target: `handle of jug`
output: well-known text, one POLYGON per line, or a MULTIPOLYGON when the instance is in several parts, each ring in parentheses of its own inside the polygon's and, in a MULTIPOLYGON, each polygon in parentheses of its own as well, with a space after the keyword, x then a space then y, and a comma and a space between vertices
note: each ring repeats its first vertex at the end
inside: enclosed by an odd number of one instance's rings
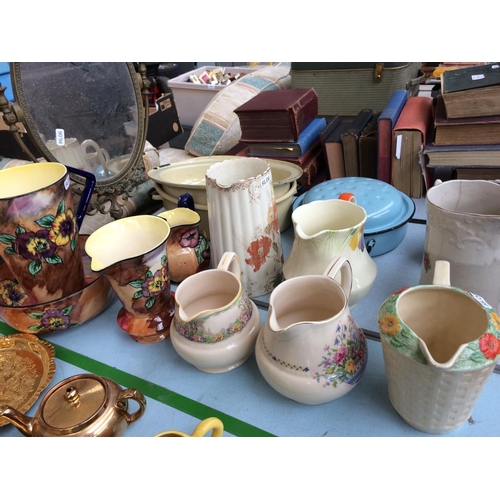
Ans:
POLYGON ((241 270, 238 256, 233 252, 225 252, 221 258, 217 268, 225 270, 230 272, 236 276, 240 281, 241 275, 241 270))
POLYGON ((338 199, 350 202, 356 204, 357 204, 356 198, 354 194, 346 192, 344 192, 339 195, 338 199))
POLYGON ((433 285, 447 286, 451 286, 450 277, 450 262, 442 260, 437 260, 435 263, 435 268, 433 278, 433 285))
POLYGON ((84 177, 85 181, 85 185, 83 190, 81 194, 80 200, 78 206, 76 210, 76 220, 78 228, 80 228, 95 187, 96 183, 96 179, 95 175, 89 172, 72 167, 66 166, 68 172, 72 173, 79 176, 84 177))
POLYGON ((342 257, 334 257, 327 267, 323 274, 324 275, 329 277, 334 280, 336 276, 340 271, 340 285, 344 291, 347 301, 349 301, 352 285, 352 270, 350 262, 346 259, 342 257))
POLYGON ((200 422, 194 430, 192 434, 193 437, 202 437, 206 435, 212 429, 211 437, 222 437, 223 433, 223 423, 218 418, 214 417, 210 417, 200 422))

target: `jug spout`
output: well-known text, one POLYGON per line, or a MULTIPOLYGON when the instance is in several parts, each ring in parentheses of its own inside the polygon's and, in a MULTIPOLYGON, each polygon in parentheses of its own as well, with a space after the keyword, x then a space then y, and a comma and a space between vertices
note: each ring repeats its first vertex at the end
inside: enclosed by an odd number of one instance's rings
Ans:
POLYGON ((460 357, 462 353, 467 346, 467 344, 460 345, 453 355, 449 359, 445 361, 439 362, 433 357, 426 343, 422 339, 418 338, 419 347, 422 353, 426 359, 429 365, 441 370, 447 370, 451 368, 460 357))
POLYGON ((0 406, 0 417, 4 418, 14 425, 17 429, 18 428, 23 435, 30 437, 33 435, 33 419, 23 414, 17 410, 9 406, 5 405, 6 406, 0 406))

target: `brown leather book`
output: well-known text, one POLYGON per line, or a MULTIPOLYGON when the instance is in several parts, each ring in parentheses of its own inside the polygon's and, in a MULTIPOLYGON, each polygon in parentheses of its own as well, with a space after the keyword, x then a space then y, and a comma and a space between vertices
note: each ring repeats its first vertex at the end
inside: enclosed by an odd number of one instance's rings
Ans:
POLYGON ((359 173, 360 177, 364 177, 376 179, 377 177, 378 153, 378 117, 381 113, 376 113, 372 119, 365 128, 359 138, 359 173))
POLYGON ((394 128, 393 135, 392 178, 392 183, 394 187, 411 197, 418 198, 422 197, 425 187, 424 173, 425 169, 423 150, 426 143, 426 137, 432 125, 432 99, 427 97, 415 96, 408 99, 394 128))
POLYGON ((359 176, 359 139, 363 130, 374 116, 374 111, 371 109, 362 109, 355 118, 352 124, 341 136, 344 157, 345 173, 346 177, 359 176))
POLYGON ((325 161, 328 168, 330 179, 340 178, 346 176, 344 155, 341 137, 344 132, 351 126, 355 118, 351 116, 345 116, 335 115, 328 123, 323 131, 320 135, 320 139, 323 147, 325 161))
POLYGON ((454 118, 447 118, 443 97, 438 95, 436 109, 436 115, 434 121, 435 135, 433 144, 438 145, 455 145, 494 144, 500 142, 500 115, 480 117, 454 118))
POLYGON ((300 134, 318 115, 318 97, 313 87, 304 89, 292 89, 270 90, 259 93, 251 99, 234 110, 239 119, 241 131, 241 142, 297 142, 300 134))

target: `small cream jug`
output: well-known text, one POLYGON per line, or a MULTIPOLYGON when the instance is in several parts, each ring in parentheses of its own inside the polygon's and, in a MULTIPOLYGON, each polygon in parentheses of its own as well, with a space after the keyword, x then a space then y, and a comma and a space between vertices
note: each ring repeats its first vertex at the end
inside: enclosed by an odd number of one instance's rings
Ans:
POLYGON ((266 323, 259 333, 255 350, 257 364, 265 380, 279 393, 300 403, 313 405, 329 402, 346 394, 356 386, 364 373, 367 361, 367 345, 365 335, 354 320, 349 309, 348 302, 353 274, 349 263, 344 257, 335 257, 322 275, 301 276, 284 281, 271 293, 266 323), (340 285, 334 278, 340 273, 340 285))
POLYGON ((408 424, 420 431, 435 434, 448 433, 458 428, 468 419, 478 398, 500 355, 500 318, 482 298, 450 285, 450 262, 436 260, 433 284, 409 287, 394 293, 383 303, 378 312, 378 319, 390 400, 395 409, 408 424))
POLYGON ((289 257, 285 260, 283 271, 286 279, 299 276, 310 275, 321 275, 334 256, 341 256, 349 260, 352 270, 353 278, 349 304, 352 309, 370 290, 377 275, 377 267, 374 261, 370 256, 364 242, 364 227, 367 217, 365 210, 357 204, 354 195, 347 193, 342 193, 338 199, 317 200, 298 207, 292 214, 292 219, 294 230, 294 240, 289 257))
POLYGON ((224 252, 217 269, 208 269, 192 275, 180 283, 175 292, 175 313, 170 328, 170 338, 175 351, 186 361, 202 371, 209 373, 221 373, 233 370, 245 362, 253 351, 260 326, 260 316, 258 308, 248 296, 240 281, 241 271, 237 255, 233 252, 224 252))

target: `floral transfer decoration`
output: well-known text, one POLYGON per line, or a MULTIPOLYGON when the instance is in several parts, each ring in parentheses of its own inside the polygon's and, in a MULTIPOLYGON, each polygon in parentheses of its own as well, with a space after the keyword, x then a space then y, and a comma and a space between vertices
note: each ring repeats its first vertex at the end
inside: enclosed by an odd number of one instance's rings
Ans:
POLYGON ((324 354, 321 363, 317 366, 321 369, 314 374, 314 378, 325 387, 331 387, 336 388, 339 383, 355 384, 359 381, 365 370, 367 361, 367 348, 366 339, 363 332, 349 315, 349 320, 348 324, 342 323, 338 324, 336 330, 336 336, 332 345, 326 345, 324 348, 324 354))
POLYGON ((207 237, 204 231, 200 230, 198 226, 194 226, 186 230, 180 237, 179 241, 179 245, 184 248, 190 248, 194 249, 197 259, 198 263, 200 264, 209 259, 210 259, 210 255, 209 242, 207 237))
POLYGON ((28 295, 27 295, 22 287, 17 280, 4 280, 0 282, 0 304, 2 303, 7 306, 13 306, 17 307, 22 306, 24 302, 28 299, 28 295))
POLYGON ((39 321, 40 322, 29 327, 28 330, 38 334, 42 331, 52 332, 56 331, 65 330, 71 327, 79 326, 79 323, 71 323, 71 317, 70 315, 73 308, 72 305, 62 309, 57 309, 51 308, 47 309, 43 312, 30 312, 26 314, 31 318, 39 321))
POLYGON ((161 268, 154 273, 150 270, 147 271, 143 280, 134 280, 128 283, 129 286, 138 289, 133 296, 134 299, 146 298, 145 308, 150 309, 155 304, 157 296, 161 294, 166 289, 169 284, 167 256, 163 255, 161 261, 161 268))
POLYGON ((66 209, 64 200, 62 200, 58 206, 56 215, 49 214, 33 222, 41 228, 36 231, 28 231, 23 227, 18 224, 14 235, 6 234, 0 234, 0 242, 8 245, 5 251, 6 254, 13 255, 18 255, 30 262, 28 265, 28 269, 31 274, 35 275, 41 271, 43 263, 54 265, 63 263, 62 258, 57 253, 59 248, 69 244, 72 251, 74 252, 77 244, 77 227, 76 218, 71 208, 66 209))
POLYGON ((424 252, 423 257, 423 266, 426 273, 432 270, 432 267, 430 262, 430 258, 428 252, 424 252))
POLYGON ((273 199, 268 207, 266 225, 263 230, 256 233, 246 251, 249 256, 244 262, 250 266, 255 274, 265 266, 273 272, 266 272, 265 287, 266 292, 270 292, 280 283, 284 280, 282 269, 284 259, 281 246, 281 237, 280 237, 276 203, 273 199), (268 265, 270 260, 274 265, 268 265), (275 272, 278 268, 279 272, 275 272))
MULTIPOLYGON (((378 323, 380 332, 395 349, 423 364, 427 364, 427 360, 421 352, 416 334, 403 322, 397 313, 397 301, 401 294, 410 287, 406 287, 394 293, 382 304, 378 314, 378 323)), ((459 358, 451 368, 453 370, 460 370, 475 369, 495 361, 500 355, 500 316, 485 304, 481 304, 488 315, 489 323, 488 329, 479 339, 469 342, 459 358)), ((469 296, 474 296, 456 287, 450 287, 454 290, 469 296)))
POLYGON ((179 319, 177 314, 174 317, 174 327, 179 333, 189 340, 197 342, 208 343, 216 343, 242 331, 252 316, 253 308, 252 303, 246 294, 242 294, 238 299, 235 304, 231 304, 222 310, 209 315, 211 317, 230 308, 235 307, 240 310, 238 316, 232 324, 215 333, 211 332, 206 332, 204 325, 205 321, 203 319, 186 322, 179 319))

